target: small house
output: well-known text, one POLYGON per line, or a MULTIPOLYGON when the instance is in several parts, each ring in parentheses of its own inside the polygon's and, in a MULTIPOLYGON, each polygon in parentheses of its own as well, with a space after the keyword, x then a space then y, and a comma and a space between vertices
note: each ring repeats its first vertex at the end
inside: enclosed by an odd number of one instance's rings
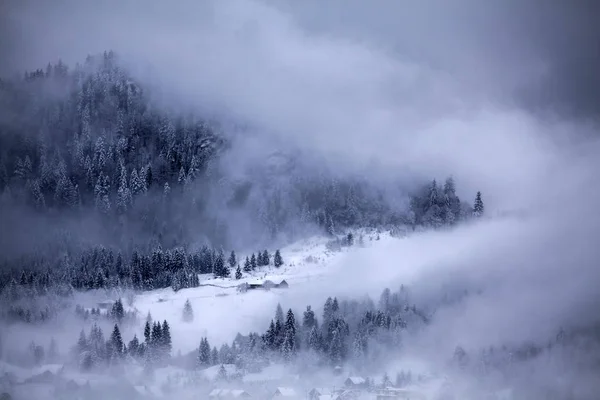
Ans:
POLYGON ((256 281, 249 281, 247 285, 247 289, 260 289, 269 290, 277 285, 273 282, 269 280, 259 281, 254 280, 256 281))
POLYGON ((272 397, 274 399, 284 398, 291 399, 296 399, 300 398, 297 393, 293 388, 285 387, 278 387, 272 397))
POLYGON ((276 285, 273 281, 269 280, 265 280, 262 285, 263 289, 268 290, 272 289, 270 288, 276 287, 276 285))
POLYGON ((356 389, 366 388, 367 386, 367 382, 365 378, 361 377, 348 377, 344 383, 347 388, 356 389))
POLYGON ((289 288, 289 285, 286 280, 282 280, 282 281, 274 286, 277 288, 285 289, 289 288))

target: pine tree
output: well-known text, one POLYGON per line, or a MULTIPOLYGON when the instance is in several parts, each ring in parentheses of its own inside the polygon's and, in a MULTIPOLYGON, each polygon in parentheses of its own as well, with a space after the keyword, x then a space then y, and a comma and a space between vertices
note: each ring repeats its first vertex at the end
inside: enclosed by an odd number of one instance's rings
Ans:
POLYGON ((134 197, 144 192, 144 182, 140 178, 138 174, 136 169, 134 168, 132 171, 130 179, 130 187, 132 196, 134 197))
POLYGON ((138 357, 140 354, 140 344, 136 334, 133 338, 128 344, 127 349, 128 354, 132 357, 138 357))
POLYGON ((127 182, 127 172, 125 167, 122 163, 121 167, 120 178, 120 182, 117 193, 117 213, 121 214, 125 214, 130 207, 132 202, 132 195, 127 182))
POLYGON ((163 359, 169 359, 171 355, 172 347, 172 340, 170 332, 170 328, 166 320, 163 321, 162 330, 162 334, 161 338, 162 342, 162 349, 163 359))
POLYGON ((215 277, 220 277, 224 278, 230 276, 230 272, 229 267, 225 265, 223 250, 220 250, 215 259, 214 266, 214 273, 215 277))
POLYGON ((476 195, 476 196, 473 209, 473 215, 476 217, 481 217, 484 213, 484 204, 482 200, 482 196, 480 191, 478 191, 476 195))
POLYGON ((262 254, 262 266, 268 266, 270 263, 270 255, 266 249, 265 249, 262 254))
POLYGON ((257 266, 257 260, 255 255, 254 252, 251 256, 250 261, 250 265, 252 270, 256 270, 257 266))
POLYGON ((281 348, 281 352, 285 363, 289 364, 292 360, 294 355, 294 338, 290 332, 286 332, 281 348))
POLYGON ((77 344, 77 352, 80 354, 88 350, 89 346, 84 330, 82 328, 77 344))
POLYGON ((283 347, 287 346, 287 349, 283 351, 287 351, 290 353, 289 356, 290 358, 296 351, 296 342, 295 344, 296 336, 296 323, 295 316, 290 308, 287 313, 286 319, 284 327, 284 340, 283 347))
POLYGON ((244 264, 244 272, 249 272, 253 269, 252 268, 249 257, 246 257, 244 264))
POLYGON ((346 244, 349 246, 353 246, 354 244, 354 237, 352 233, 351 232, 347 234, 346 239, 346 244))
POLYGON ((237 260, 236 255, 234 251, 231 251, 228 261, 230 269, 231 269, 235 268, 237 264, 237 260))
MULTIPOLYGON (((151 342, 152 337, 151 334, 152 334, 151 327, 151 319, 152 318, 148 319, 147 318, 144 330, 144 337, 146 345, 147 346, 149 346, 151 342)), ((150 316, 150 314, 147 315, 150 316)))
POLYGON ((281 267, 283 264, 284 263, 279 249, 275 252, 273 263, 274 261, 274 266, 277 268, 281 267))
POLYGON ((268 329, 263 338, 264 341, 267 347, 268 348, 272 350, 275 348, 276 336, 276 331, 275 324, 273 320, 271 320, 270 325, 268 329))
POLYGON ((334 329, 331 342, 329 348, 329 359, 332 365, 336 366, 341 364, 342 360, 342 352, 343 350, 342 345, 342 341, 339 332, 334 329))
POLYGON ((452 208, 452 206, 450 198, 448 195, 445 195, 445 202, 443 211, 444 219, 445 224, 449 225, 453 225, 455 222, 455 214, 452 208))
POLYGON ((308 343, 308 348, 318 352, 321 348, 321 339, 318 330, 318 329, 316 325, 311 328, 308 337, 307 345, 308 343))
POLYGON ((333 299, 329 296, 326 300, 323 311, 323 327, 327 327, 328 325, 332 320, 334 316, 333 305, 333 299))
POLYGON ((183 312, 183 316, 182 318, 184 322, 192 322, 194 319, 194 315, 192 307, 190 302, 188 298, 184 305, 183 312))
POLYGON ((217 364, 219 359, 219 355, 218 351, 216 347, 213 347, 211 354, 210 360, 211 365, 215 365, 217 364))
POLYGON ((124 307, 121 299, 119 298, 113 305, 111 311, 111 316, 119 323, 121 323, 123 319, 125 314, 124 309, 124 307))
POLYGON ((113 331, 111 335, 110 342, 112 351, 115 357, 120 358, 123 354, 123 343, 119 328, 117 324, 115 324, 114 327, 113 331))
POLYGON ((198 358, 197 360, 198 368, 205 368, 212 364, 211 355, 211 349, 207 338, 202 338, 200 344, 198 351, 198 358))
POLYGON ((235 279, 238 280, 242 278, 242 274, 240 266, 238 264, 235 274, 235 279))
POLYGON ((282 308, 280 304, 278 302, 276 309, 275 317, 275 321, 280 323, 281 324, 285 323, 284 322, 284 316, 282 308))
POLYGON ((308 332, 309 331, 314 327, 318 324, 317 323, 314 311, 311 308, 311 306, 307 306, 307 308, 303 316, 303 329, 308 332))

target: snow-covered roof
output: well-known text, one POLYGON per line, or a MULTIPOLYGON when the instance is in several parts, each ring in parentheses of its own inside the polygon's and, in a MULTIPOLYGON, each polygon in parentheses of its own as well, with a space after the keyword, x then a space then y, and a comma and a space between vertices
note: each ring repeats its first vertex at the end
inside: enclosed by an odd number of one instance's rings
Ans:
POLYGON ((364 378, 360 377, 348 377, 346 381, 347 382, 349 382, 355 385, 358 385, 366 383, 366 381, 364 378))
POLYGON ((275 392, 275 396, 280 395, 284 397, 294 397, 296 396, 296 392, 293 388, 285 387, 278 387, 276 391, 275 392))

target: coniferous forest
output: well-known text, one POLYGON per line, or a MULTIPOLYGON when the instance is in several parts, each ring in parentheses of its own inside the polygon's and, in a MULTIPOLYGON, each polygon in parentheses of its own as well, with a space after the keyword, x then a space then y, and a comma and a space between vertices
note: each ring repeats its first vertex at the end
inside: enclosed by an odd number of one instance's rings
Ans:
POLYGON ((118 57, 112 52, 105 52, 71 68, 59 62, 38 70, 26 72, 23 77, 1 80, 0 99, 3 109, 0 122, 0 198, 4 229, 12 233, 3 237, 1 288, 13 284, 29 285, 42 292, 57 281, 79 290, 125 285, 137 289, 173 287, 177 289, 197 285, 194 273, 214 273, 220 276, 235 274, 236 264, 226 266, 224 248, 260 246, 282 236, 290 240, 316 230, 334 236, 353 228, 403 225, 415 228, 443 228, 482 213, 476 200, 475 210, 458 198, 452 176, 441 186, 435 181, 404 190, 402 199, 389 200, 381 189, 364 178, 328 176, 291 176, 287 185, 268 189, 258 181, 236 182, 228 180, 227 169, 220 162, 231 145, 218 127, 196 115, 180 115, 154 106, 151 95, 119 66, 118 57), (238 222, 227 216, 240 212, 249 217, 238 222))

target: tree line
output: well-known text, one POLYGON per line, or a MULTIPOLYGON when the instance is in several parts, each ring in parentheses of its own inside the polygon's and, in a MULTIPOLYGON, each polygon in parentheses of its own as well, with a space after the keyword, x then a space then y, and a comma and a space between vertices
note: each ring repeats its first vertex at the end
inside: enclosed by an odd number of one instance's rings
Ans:
POLYGON ((386 194, 365 177, 336 176, 324 170, 301 168, 276 175, 259 166, 256 173, 241 180, 230 176, 227 167, 227 151, 233 145, 216 125, 198 116, 177 114, 153 103, 151 93, 122 67, 113 52, 92 57, 70 69, 62 62, 25 74, 24 78, 3 80, 0 86, 0 180, 0 203, 11 218, 5 218, 6 229, 21 232, 32 250, 23 258, 14 258, 12 249, 4 249, 2 260, 6 268, 43 263, 60 264, 62 255, 67 251, 74 260, 100 242, 125 254, 133 248, 163 248, 188 247, 202 237, 213 247, 233 248, 232 242, 255 246, 283 233, 293 239, 304 235, 306 226, 316 226, 325 232, 338 235, 352 228, 406 224, 438 227, 442 223, 451 224, 467 216, 469 207, 455 196, 454 181, 448 181, 442 190, 434 184, 427 190, 413 194, 410 211, 392 204, 386 194), (232 212, 241 210, 252 228, 253 235, 241 234, 229 217, 232 212), (85 226, 77 229, 70 220, 85 220, 85 226))

